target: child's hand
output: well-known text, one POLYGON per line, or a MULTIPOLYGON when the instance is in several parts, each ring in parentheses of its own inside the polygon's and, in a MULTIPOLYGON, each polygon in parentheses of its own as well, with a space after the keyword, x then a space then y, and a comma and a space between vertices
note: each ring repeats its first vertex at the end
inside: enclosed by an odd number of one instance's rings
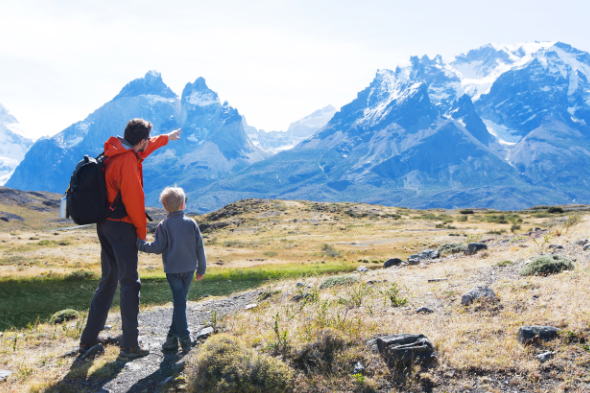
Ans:
POLYGON ((196 274, 195 277, 195 281, 198 281, 203 279, 204 277, 204 275, 198 274, 196 274))

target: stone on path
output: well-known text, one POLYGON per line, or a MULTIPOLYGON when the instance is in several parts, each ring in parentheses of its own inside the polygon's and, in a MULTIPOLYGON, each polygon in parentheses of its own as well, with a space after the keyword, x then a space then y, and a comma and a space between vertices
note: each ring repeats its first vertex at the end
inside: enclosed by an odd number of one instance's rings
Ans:
POLYGON ((363 266, 359 266, 357 269, 357 272, 361 273, 365 273, 369 272, 369 269, 367 267, 363 266))
POLYGON ((386 269, 394 266, 398 266, 402 264, 404 262, 402 259, 398 258, 391 258, 384 263, 383 268, 386 269))
POLYGON ((5 380, 11 375, 13 374, 13 372, 9 370, 0 370, 0 382, 1 382, 5 380))
POLYGON ((361 362, 359 360, 355 365, 353 372, 353 374, 357 374, 362 373, 365 369, 365 368, 361 362))
POLYGON ((463 294, 461 298, 461 304, 465 306, 471 304, 473 301, 478 300, 493 301, 497 300, 497 296, 492 289, 486 286, 482 285, 475 285, 473 289, 463 294))
POLYGON ((215 330, 211 327, 206 327, 202 329, 195 335, 196 340, 197 339, 203 339, 209 337, 214 331, 215 330))
MULTIPOLYGON (((434 347, 427 337, 421 334, 397 334, 394 335, 379 337, 374 340, 377 346, 379 352, 387 363, 390 368, 402 366, 403 367, 411 366, 414 363, 429 363, 437 357, 434 347)), ((369 344, 373 341, 372 339, 369 344)))
POLYGON ((466 250, 464 251, 465 255, 474 255, 478 252, 482 250, 487 250, 488 248, 487 244, 481 243, 469 243, 466 250))
POLYGON ((259 305, 255 303, 251 303, 253 304, 249 304, 245 306, 245 310, 249 310, 257 307, 259 305))
POLYGON ((435 311, 430 308, 424 306, 419 308, 415 311, 418 313, 432 313, 435 311))
POLYGON ((103 344, 99 343, 90 348, 79 357, 83 359, 91 358, 99 354, 104 353, 104 349, 103 344))
POLYGON ((550 326, 526 326, 519 329, 517 338, 520 343, 525 345, 539 341, 548 341, 552 340, 557 337, 557 335, 560 329, 550 326))

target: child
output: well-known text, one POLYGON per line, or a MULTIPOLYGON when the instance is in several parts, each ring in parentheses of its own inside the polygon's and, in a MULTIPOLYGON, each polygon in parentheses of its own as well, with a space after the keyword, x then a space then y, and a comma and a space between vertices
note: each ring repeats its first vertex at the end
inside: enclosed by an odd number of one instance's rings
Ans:
POLYGON ((206 258, 201 234, 198 226, 194 220, 184 216, 184 210, 186 206, 186 198, 182 188, 168 187, 161 192, 160 200, 168 214, 166 219, 158 224, 156 229, 154 242, 137 239, 137 246, 140 251, 149 253, 162 254, 164 268, 173 296, 173 315, 166 341, 161 348, 165 350, 177 350, 179 340, 183 351, 189 351, 193 343, 188 328, 186 313, 186 298, 196 269, 195 281, 199 281, 204 277, 206 270, 206 258))

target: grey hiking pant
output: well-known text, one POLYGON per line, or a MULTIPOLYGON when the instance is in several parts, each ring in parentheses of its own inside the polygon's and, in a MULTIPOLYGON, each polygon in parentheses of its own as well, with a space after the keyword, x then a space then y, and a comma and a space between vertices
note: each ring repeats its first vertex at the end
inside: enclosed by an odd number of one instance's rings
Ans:
POLYGON ((99 332, 103 329, 119 282, 120 282, 120 305, 123 335, 119 344, 121 348, 133 348, 138 345, 138 322, 139 304, 141 283, 138 274, 138 250, 136 244, 137 237, 135 227, 131 224, 123 222, 108 220, 97 225, 97 231, 101 246, 102 279, 93 297, 89 311, 87 323, 81 337, 81 345, 87 346, 96 344, 99 332))

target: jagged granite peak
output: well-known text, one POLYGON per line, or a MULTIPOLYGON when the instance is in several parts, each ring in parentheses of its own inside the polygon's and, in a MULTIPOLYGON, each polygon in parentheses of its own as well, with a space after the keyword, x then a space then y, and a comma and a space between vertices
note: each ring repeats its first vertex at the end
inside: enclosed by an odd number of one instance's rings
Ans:
POLYGON ((28 138, 15 117, 0 103, 0 141, 3 141, 0 145, 0 186, 6 183, 18 165, 24 158, 27 152, 33 144, 32 140, 28 138))
POLYGON ((160 72, 152 70, 147 72, 145 76, 134 80, 127 84, 113 100, 117 100, 126 97, 134 97, 144 95, 151 95, 171 99, 177 98, 177 96, 163 81, 160 72))
POLYGON ((488 130, 481 117, 477 114, 476 109, 470 97, 466 93, 455 101, 451 107, 450 115, 453 119, 458 121, 480 142, 485 145, 489 145, 494 139, 492 134, 488 130))

